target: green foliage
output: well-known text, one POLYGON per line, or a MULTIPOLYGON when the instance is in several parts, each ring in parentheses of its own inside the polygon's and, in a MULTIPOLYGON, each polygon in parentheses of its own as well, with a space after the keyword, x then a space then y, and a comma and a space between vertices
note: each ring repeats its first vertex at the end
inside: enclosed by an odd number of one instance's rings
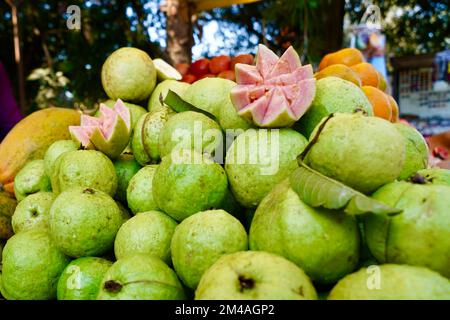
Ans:
MULTIPOLYGON (((50 73, 55 75, 60 70, 70 81, 66 87, 70 94, 64 96, 65 101, 49 99, 48 104, 56 102, 90 108, 97 102, 106 99, 100 80, 100 71, 105 58, 116 49, 123 46, 135 46, 147 52, 153 57, 166 58, 158 43, 152 42, 146 29, 152 27, 163 30, 163 13, 156 11, 158 7, 145 5, 148 1, 109 1, 105 0, 87 1, 75 0, 71 1, 38 0, 34 1, 22 1, 19 7, 19 17, 22 39, 22 52, 26 77, 36 68, 48 68, 50 73), (78 5, 81 10, 81 30, 69 30, 66 25, 66 8, 70 5, 78 5), (130 17, 126 15, 127 8, 131 8, 133 13, 130 17)), ((14 56, 12 26, 10 8, 5 2, 0 1, 0 40, 1 46, 0 59, 6 66, 15 88, 17 88, 16 69, 14 61, 14 56)), ((42 101, 42 82, 26 81, 27 102, 34 107, 43 107, 46 102, 42 101), (41 96, 35 99, 38 92, 41 96)))
MULTIPOLYGON (((384 23, 384 31, 387 37, 388 47, 388 51, 396 56, 419 54, 420 53, 432 53, 444 50, 450 46, 450 3, 447 1, 425 0, 418 1, 406 0, 373 0, 372 3, 380 7, 384 23)), ((365 9, 361 1, 353 0, 346 0, 346 10, 352 22, 358 22, 361 18, 365 9)))
MULTIPOLYGON (((49 85, 39 81, 26 81, 27 103, 35 108, 53 103, 83 107, 93 107, 95 103, 106 98, 100 83, 100 72, 102 64, 108 55, 121 46, 135 46, 149 53, 152 58, 159 57, 167 59, 165 52, 165 15, 158 9, 162 0, 111 1, 107 0, 71 1, 37 0, 33 1, 20 1, 19 16, 22 39, 22 49, 25 77, 35 69, 44 67, 54 77, 60 71, 71 81, 66 85, 53 92, 48 102, 42 99, 47 93, 42 88, 49 85), (66 8, 70 5, 78 5, 81 10, 81 30, 69 30, 66 25, 66 8)), ((214 44, 202 43, 202 54, 209 57, 220 53, 233 54, 255 51, 257 43, 263 42, 279 53, 291 43, 301 54, 304 62, 318 62, 324 54, 340 47, 342 40, 341 26, 345 9, 352 21, 359 21, 365 9, 359 0, 266 0, 256 3, 217 9, 200 14, 194 29, 194 36, 197 43, 203 40, 203 25, 215 19, 219 26, 214 44)), ((374 0, 374 4, 380 6, 383 16, 394 7, 403 10, 401 15, 392 17, 386 24, 385 32, 388 40, 388 50, 396 55, 440 51, 449 46, 449 5, 446 1, 374 0)), ((0 1, 0 59, 6 67, 15 88, 17 88, 17 74, 14 57, 11 10, 5 1, 0 1)))
POLYGON ((38 81, 39 85, 38 93, 35 98, 35 102, 40 109, 44 108, 49 107, 49 104, 57 106, 61 106, 65 105, 66 87, 69 83, 69 79, 65 77, 61 71, 55 72, 49 68, 37 68, 28 76, 27 80, 32 81, 38 81))

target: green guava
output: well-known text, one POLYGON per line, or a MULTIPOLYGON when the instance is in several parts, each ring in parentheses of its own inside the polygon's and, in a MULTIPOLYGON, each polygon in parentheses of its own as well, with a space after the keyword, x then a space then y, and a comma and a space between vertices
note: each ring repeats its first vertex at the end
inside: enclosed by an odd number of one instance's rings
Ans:
POLYGON ((204 272, 222 256, 230 253, 247 250, 248 246, 248 240, 246 231, 240 222, 235 218, 223 210, 209 210, 194 214, 184 220, 176 227, 171 246, 172 259, 175 271, 185 285, 192 289, 196 288, 204 272))
POLYGON ((408 178, 412 175, 419 170, 427 168, 428 163, 429 149, 426 141, 419 131, 418 131, 413 127, 409 125, 402 123, 395 123, 394 125, 404 138, 405 144, 405 159, 404 163, 403 168, 398 178, 399 179, 403 180, 408 178))
POLYGON ((329 300, 450 300, 450 281, 437 273, 426 268, 406 265, 385 264, 378 266, 369 266, 347 276, 340 280, 331 291, 328 297, 329 300))
POLYGON ((306 300, 313 300, 317 299, 317 294, 308 276, 298 267, 295 264, 284 258, 274 254, 261 251, 243 251, 223 256, 212 265, 203 275, 195 293, 195 300, 306 300))
POLYGON ((160 153, 158 145, 160 133, 162 129, 170 117, 175 113, 168 107, 164 106, 141 117, 139 120, 132 138, 131 143, 133 152, 136 159, 141 165, 158 162, 160 159, 160 153))
POLYGON ((450 186, 450 170, 446 169, 436 168, 429 168, 431 169, 427 169, 419 170, 417 173, 425 178, 427 182, 434 184, 441 184, 450 186))
MULTIPOLYGON (((317 140, 312 146, 304 160, 309 166, 323 174, 361 192, 368 194, 385 184, 394 181, 399 175, 403 168, 405 157, 405 146, 403 137, 392 123, 381 118, 375 117, 367 117, 360 113, 354 114, 336 114, 327 121, 317 140)), ((311 136, 314 137, 324 122, 321 122, 311 136)))
POLYGON ((130 181, 133 176, 139 171, 141 167, 132 154, 122 154, 114 161, 114 165, 116 173, 118 183, 117 188, 115 195, 115 199, 116 199, 126 204, 127 198, 127 189, 130 181))
POLYGON ((112 266, 112 262, 108 261, 108 260, 96 257, 83 257, 72 261, 63 271, 59 279, 57 287, 57 300, 95 300, 98 294, 102 280, 108 270, 112 266))
POLYGON ((174 115, 168 119, 161 131, 159 137, 158 146, 161 157, 168 155, 173 151, 178 151, 181 149, 192 149, 202 153, 206 152, 210 154, 220 153, 222 149, 223 137, 221 128, 216 122, 202 113, 190 111, 186 111, 174 115))
POLYGON ((131 218, 133 216, 130 213, 121 202, 117 201, 116 202, 116 203, 120 210, 122 219, 122 224, 131 218))
POLYGON ((11 221, 14 233, 22 232, 34 228, 41 228, 48 229, 48 224, 50 208, 56 196, 50 192, 38 192, 27 197, 22 201, 17 206, 11 221))
POLYGON ((231 100, 230 95, 231 89, 236 86, 235 82, 226 79, 218 78, 211 78, 207 77, 193 83, 185 92, 183 96, 183 99, 200 109, 208 112, 216 117, 220 125, 223 130, 232 129, 248 129, 252 125, 240 116, 238 114, 231 100))
POLYGON ((450 277, 450 186, 435 184, 414 184, 402 181, 403 182, 395 182, 385 185, 374 193, 373 197, 380 201, 403 210, 401 214, 391 217, 370 214, 365 218, 365 231, 367 243, 372 253, 380 263, 393 263, 423 266, 439 272, 446 277, 450 277))
POLYGON ((181 300, 185 299, 184 291, 174 271, 167 266, 162 260, 154 256, 150 256, 137 254, 126 257, 115 262, 107 272, 102 281, 99 293, 97 297, 98 300, 181 300))
POLYGON ((185 150, 180 157, 169 155, 163 158, 154 175, 152 185, 154 199, 161 210, 176 220, 180 221, 195 213, 220 206, 226 194, 228 184, 225 172, 221 166, 213 161, 208 157, 191 150, 185 150))
POLYGON ((55 299, 58 279, 61 273, 69 262, 69 258, 62 253, 49 238, 47 231, 40 229, 33 229, 21 232, 9 239, 3 250, 2 270, 0 288, 2 295, 9 300, 48 300, 55 299))
MULTIPOLYGON (((124 105, 128 108, 130 112, 131 130, 133 131, 138 121, 141 116, 147 113, 146 109, 138 105, 126 102, 124 102, 124 105)), ((109 99, 109 100, 103 102, 106 106, 112 109, 116 103, 116 101, 114 100, 109 99)), ((99 109, 94 116, 99 116, 100 114, 99 109)))
POLYGON ((137 254, 152 255, 162 259, 165 263, 170 264, 171 262, 170 243, 177 224, 174 220, 162 212, 156 211, 149 211, 147 212, 142 212, 132 218, 122 225, 117 234, 114 245, 114 249, 115 255, 118 260, 128 256, 137 254))
POLYGON ((235 139, 226 153, 225 166, 231 189, 238 202, 245 207, 252 208, 256 207, 268 192, 277 184, 284 179, 298 167, 296 157, 303 151, 307 144, 307 141, 300 133, 288 128, 282 129, 249 129, 235 139))
POLYGON ((373 116, 373 111, 372 106, 361 88, 351 82, 335 77, 326 77, 316 81, 316 94, 311 106, 305 114, 300 119, 295 126, 296 129, 306 137, 310 138, 311 134, 316 126, 320 123, 322 119, 333 113, 353 113, 356 111, 361 110, 369 116, 373 116))
POLYGON ((342 212, 320 208, 313 208, 302 202, 297 194, 290 187, 288 180, 284 180, 271 191, 262 201, 258 207, 253 218, 249 235, 250 249, 271 252, 283 256, 298 265, 315 282, 326 284, 333 283, 350 272, 356 267, 359 258, 360 240, 358 227, 355 218, 342 212))
POLYGON ((76 258, 86 256, 100 255, 106 252, 113 247, 114 240, 117 232, 123 222, 121 211, 114 200, 108 195, 102 191, 90 188, 82 188, 78 187, 62 192, 55 200, 50 210, 49 222, 51 238, 61 251, 67 255, 76 258))
POLYGON ((114 100, 121 99, 130 102, 139 102, 145 100, 149 97, 156 85, 156 70, 152 61, 147 53, 136 48, 128 47, 124 47, 115 51, 107 58, 102 67, 101 76, 102 85, 108 97, 114 100))
POLYGON ((18 172, 14 179, 14 190, 15 196, 18 201, 22 200, 29 195, 41 191, 51 191, 51 185, 49 177, 46 175, 44 167, 44 160, 40 159, 30 161, 18 172))
POLYGON ((111 196, 115 195, 117 188, 117 175, 112 161, 105 155, 99 151, 91 150, 78 150, 68 152, 62 155, 59 162, 59 168, 56 169, 58 176, 59 192, 67 190, 73 187, 94 188, 107 193, 111 196))
POLYGON ((148 102, 148 111, 151 112, 159 110, 167 106, 161 104, 160 99, 160 95, 162 95, 162 99, 164 100, 169 90, 173 91, 182 97, 187 89, 191 85, 187 83, 174 80, 164 80, 157 85, 153 91, 148 102))
POLYGON ((72 140, 59 140, 51 144, 47 150, 44 156, 44 166, 46 175, 51 178, 53 173, 55 169, 55 163, 58 157, 66 152, 78 150, 80 146, 72 140))
POLYGON ((155 172, 158 166, 159 165, 149 165, 140 169, 131 179, 128 186, 127 191, 127 200, 128 206, 134 214, 141 212, 149 211, 154 210, 158 210, 159 208, 154 198, 153 191, 153 186, 152 184, 155 172))

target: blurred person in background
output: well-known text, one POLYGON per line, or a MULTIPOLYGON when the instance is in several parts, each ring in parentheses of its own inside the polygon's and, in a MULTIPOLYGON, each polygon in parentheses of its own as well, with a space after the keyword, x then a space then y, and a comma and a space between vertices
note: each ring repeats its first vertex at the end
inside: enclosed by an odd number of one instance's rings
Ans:
POLYGON ((3 65, 0 60, 0 142, 18 121, 19 122, 23 117, 13 95, 13 93, 9 78, 3 65))

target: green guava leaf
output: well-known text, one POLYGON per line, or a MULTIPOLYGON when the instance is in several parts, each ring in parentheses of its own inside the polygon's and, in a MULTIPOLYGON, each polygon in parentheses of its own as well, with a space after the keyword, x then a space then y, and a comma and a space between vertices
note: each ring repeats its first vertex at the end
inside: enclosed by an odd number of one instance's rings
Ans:
POLYGON ((160 101, 162 105, 165 104, 172 108, 173 110, 177 112, 192 111, 202 113, 209 117, 215 121, 216 121, 216 119, 213 115, 206 111, 196 107, 188 102, 184 100, 175 92, 169 89, 167 94, 163 101, 162 96, 161 94, 160 97, 160 101))
POLYGON ((348 215, 357 215, 367 213, 394 215, 400 213, 400 209, 390 207, 379 201, 369 197, 347 186, 320 173, 314 170, 302 162, 299 162, 299 167, 290 175, 290 183, 292 188, 299 196, 302 201, 313 207, 324 207, 330 209, 343 209, 348 215))

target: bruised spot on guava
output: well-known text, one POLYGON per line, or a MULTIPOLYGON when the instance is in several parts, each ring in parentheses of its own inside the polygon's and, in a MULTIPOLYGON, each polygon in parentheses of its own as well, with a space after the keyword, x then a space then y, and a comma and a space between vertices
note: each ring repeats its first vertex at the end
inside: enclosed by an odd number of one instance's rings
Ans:
POLYGON ((96 191, 91 188, 87 188, 83 190, 83 193, 90 194, 94 194, 95 192, 96 191))
POLYGON ((105 290, 111 293, 116 293, 120 292, 123 287, 122 285, 114 280, 109 280, 105 282, 104 287, 105 290))
POLYGON ((244 290, 253 289, 255 285, 255 281, 253 279, 245 277, 246 276, 241 275, 238 277, 240 288, 240 292, 243 292, 244 290))
POLYGON ((418 173, 416 173, 410 177, 410 181, 415 184, 425 184, 427 183, 427 179, 422 175, 418 173))
POLYGON ((368 116, 368 114, 367 110, 362 107, 363 106, 358 106, 354 111, 353 113, 362 113, 364 115, 368 116))
POLYGON ((303 286, 301 286, 298 288, 298 292, 297 293, 301 296, 303 297, 304 295, 304 291, 303 286))

